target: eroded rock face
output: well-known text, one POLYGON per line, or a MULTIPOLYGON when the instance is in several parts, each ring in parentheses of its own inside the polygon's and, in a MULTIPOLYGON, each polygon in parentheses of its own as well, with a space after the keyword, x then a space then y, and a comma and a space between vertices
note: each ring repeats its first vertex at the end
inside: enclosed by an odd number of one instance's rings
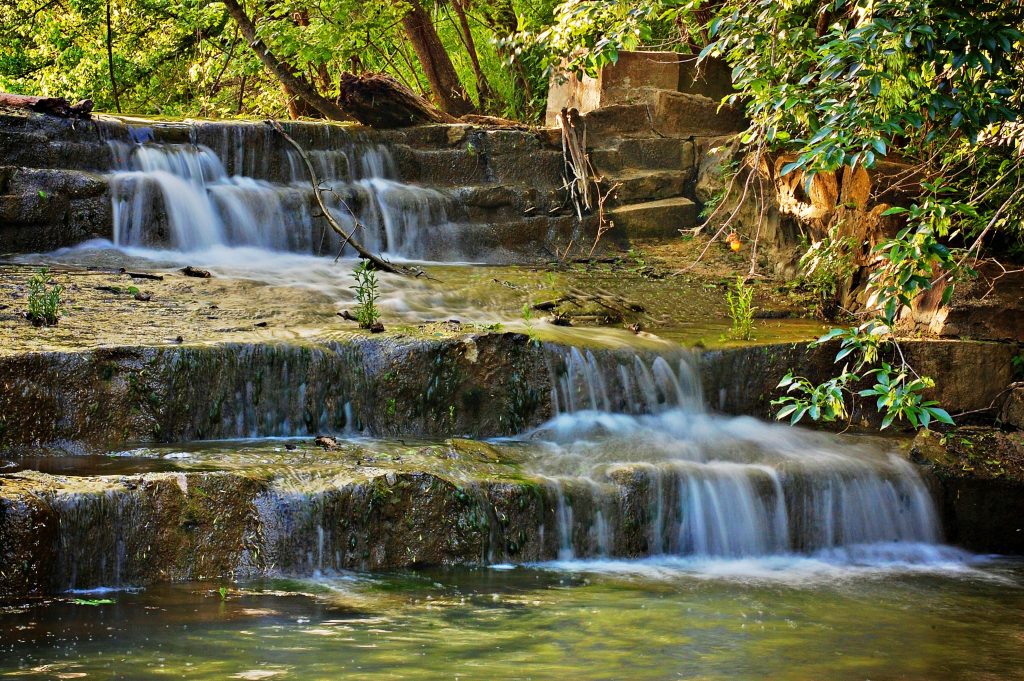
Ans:
POLYGON ((361 569, 393 569, 421 565, 476 564, 513 557, 527 561, 553 557, 556 547, 544 544, 543 527, 548 503, 536 482, 486 479, 458 484, 439 475, 421 471, 391 471, 353 467, 328 477, 295 475, 275 479, 262 472, 156 473, 129 476, 69 477, 27 472, 0 478, 0 554, 4 559, 0 598, 105 586, 139 586, 155 582, 273 574, 309 575, 322 570, 361 569))
POLYGON ((0 358, 2 426, 0 449, 44 445, 77 452, 134 441, 161 441, 357 432, 381 436, 461 433, 476 436, 512 435, 550 416, 548 375, 542 351, 522 334, 482 334, 434 341, 400 340, 383 337, 340 342, 223 344, 204 346, 98 349, 89 351, 32 353, 0 358))
POLYGON ((914 440, 912 456, 916 461, 930 468, 940 482, 944 525, 950 540, 974 551, 1004 553, 1024 553, 1024 432, 1006 432, 986 427, 960 427, 943 435, 923 430, 914 440))
POLYGON ((979 267, 977 278, 957 283, 948 305, 942 305, 942 299, 947 286, 944 282, 917 298, 905 317, 905 324, 914 330, 927 332, 942 337, 962 337, 976 339, 1024 342, 1024 271, 1007 272, 998 265, 986 264, 979 267))
POLYGON ((0 599, 100 586, 142 586, 153 582, 275 575, 306 576, 334 570, 381 570, 455 564, 467 565, 550 560, 564 555, 638 557, 663 550, 662 523, 651 514, 664 482, 650 467, 625 468, 605 482, 577 479, 556 480, 522 474, 517 461, 483 443, 453 440, 403 456, 362 452, 337 452, 330 461, 318 462, 314 445, 300 452, 303 464, 283 466, 265 465, 231 471, 150 473, 118 476, 64 476, 29 471, 0 476, 0 556, 4 557, 0 599))
MULTIPOLYGON (((520 333, 481 333, 432 340, 379 336, 340 341, 226 343, 190 346, 103 348, 84 351, 30 353, 0 357, 0 450, 44 446, 72 452, 90 451, 133 441, 167 442, 202 439, 356 433, 378 436, 436 436, 456 433, 476 437, 514 435, 541 423, 553 415, 551 370, 543 347, 520 333)), ((817 383, 835 374, 834 347, 811 348, 806 344, 784 344, 705 351, 699 363, 705 402, 713 410, 771 418, 778 380, 792 368, 817 383)), ((904 341, 900 345, 908 361, 921 373, 936 378, 937 386, 928 394, 951 413, 987 410, 1012 380, 1015 345, 950 341, 904 341)), ((880 419, 876 411, 857 404, 853 423, 876 428, 880 419)), ((611 369, 632 359, 613 358, 613 350, 594 350, 611 358, 611 369)))
POLYGON ((1003 424, 1024 431, 1024 384, 1016 383, 1010 390, 999 414, 999 421, 1003 424))

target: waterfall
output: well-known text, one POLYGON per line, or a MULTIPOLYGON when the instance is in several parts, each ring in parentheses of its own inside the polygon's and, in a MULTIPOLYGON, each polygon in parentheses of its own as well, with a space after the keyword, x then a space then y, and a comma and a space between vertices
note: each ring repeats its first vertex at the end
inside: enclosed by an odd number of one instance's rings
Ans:
MULTIPOLYGON (((128 137, 108 140, 116 169, 110 174, 114 244, 124 247, 166 248, 183 252, 196 252, 218 247, 247 247, 308 254, 336 254, 341 242, 319 213, 303 160, 294 149, 273 150, 272 142, 240 127, 226 128, 219 150, 195 140, 197 133, 191 128, 189 142, 156 142, 146 128, 131 128, 128 137), (259 149, 248 154, 245 148, 255 140, 259 149)), ((445 192, 400 182, 396 163, 386 146, 335 132, 335 138, 324 141, 330 147, 306 151, 321 183, 322 196, 332 216, 349 232, 361 224, 360 240, 371 250, 402 257, 425 257, 429 239, 438 240, 437 230, 450 224, 456 205, 445 192)))
POLYGON ((825 555, 842 560, 854 555, 897 554, 942 541, 935 503, 915 467, 898 454, 880 445, 753 420, 710 414, 703 407, 697 358, 689 354, 653 355, 550 346, 546 348, 555 417, 525 436, 544 445, 544 454, 530 461, 535 471, 544 476, 554 508, 561 560, 599 556, 662 555, 734 559, 792 554, 825 555))
POLYGON ((572 414, 587 410, 599 412, 637 415, 658 413, 672 408, 702 409, 702 389, 694 360, 691 354, 681 350, 669 357, 628 352, 596 351, 584 348, 551 345, 545 346, 545 355, 552 384, 551 400, 555 414, 572 414))

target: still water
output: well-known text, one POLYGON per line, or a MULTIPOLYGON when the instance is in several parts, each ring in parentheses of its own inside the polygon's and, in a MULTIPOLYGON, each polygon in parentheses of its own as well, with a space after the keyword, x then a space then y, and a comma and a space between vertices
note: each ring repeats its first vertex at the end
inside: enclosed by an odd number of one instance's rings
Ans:
POLYGON ((1024 671, 1024 565, 998 560, 907 566, 849 567, 806 558, 778 557, 764 560, 691 563, 678 559, 576 562, 378 575, 340 575, 312 580, 274 580, 238 585, 207 583, 157 586, 137 591, 70 593, 52 599, 9 605, 0 611, 0 678, 247 679, 514 679, 887 680, 1020 679, 1024 671))

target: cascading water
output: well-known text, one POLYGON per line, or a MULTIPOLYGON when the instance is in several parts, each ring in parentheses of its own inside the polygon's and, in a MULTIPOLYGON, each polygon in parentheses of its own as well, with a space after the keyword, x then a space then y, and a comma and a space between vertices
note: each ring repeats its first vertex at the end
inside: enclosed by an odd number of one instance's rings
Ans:
MULTIPOLYGON (((308 254, 335 254, 341 241, 319 215, 304 164, 295 149, 283 149, 287 163, 281 168, 262 167, 255 154, 245 155, 245 139, 233 139, 245 129, 238 125, 218 151, 201 143, 155 143, 146 129, 132 129, 131 140, 117 139, 109 141, 115 168, 111 178, 115 245, 130 247, 162 247, 190 253, 218 247, 248 247, 308 254)), ((357 220, 363 227, 359 237, 369 249, 401 257, 423 257, 427 234, 448 224, 455 207, 450 197, 441 191, 399 182, 395 163, 388 147, 334 132, 343 138, 334 140, 330 149, 312 149, 307 154, 319 177, 324 200, 333 216, 348 230, 355 229, 357 220)))
POLYGON ((840 560, 871 560, 873 556, 914 560, 933 555, 941 536, 936 510, 928 489, 911 464, 887 447, 740 418, 713 415, 703 412, 699 376, 692 358, 682 353, 674 357, 588 351, 548 347, 556 417, 527 436, 543 445, 544 452, 531 463, 547 480, 556 508, 561 559, 600 556, 670 555, 698 558, 745 558, 800 553, 840 560), (588 484, 567 484, 570 479, 584 479, 588 484))

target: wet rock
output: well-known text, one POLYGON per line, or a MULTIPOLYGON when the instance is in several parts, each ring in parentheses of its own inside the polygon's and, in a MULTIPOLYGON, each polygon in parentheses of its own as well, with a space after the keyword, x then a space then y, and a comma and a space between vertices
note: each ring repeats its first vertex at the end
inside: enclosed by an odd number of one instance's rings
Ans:
MULTIPOLYGON (((841 367, 833 363, 838 344, 832 343, 816 348, 801 344, 778 344, 701 352, 701 371, 706 400, 709 406, 728 413, 753 415, 770 419, 774 415, 770 401, 778 396, 777 382, 792 368, 816 384, 835 375, 841 367)), ((936 380, 935 388, 926 392, 926 399, 936 399, 951 413, 978 411, 985 414, 1012 380, 1013 372, 1012 360, 1018 349, 1012 344, 959 341, 901 340, 900 346, 908 362, 922 375, 930 376, 936 380)), ((861 401, 853 412, 853 423, 869 427, 877 427, 881 419, 872 405, 861 401)))
POLYGON ((315 438, 314 444, 328 451, 330 451, 338 449, 338 441, 332 437, 320 435, 315 438))
POLYGON ((197 278, 211 278, 212 274, 207 270, 202 269, 191 266, 186 266, 180 270, 185 276, 197 278))
POLYGON ((999 415, 999 419, 1002 424, 1015 428, 1019 430, 1024 430, 1024 384, 1017 383, 1012 386, 1006 398, 999 415))
POLYGON ((116 348, 0 356, 0 411, 5 417, 0 433, 0 448, 52 443, 60 448, 99 448, 133 440, 175 440, 286 435, 302 432, 338 433, 355 428, 381 436, 463 433, 488 436, 511 435, 544 421, 550 413, 548 374, 542 350, 521 334, 497 333, 425 340, 362 336, 345 342, 301 343, 227 343, 199 346, 116 348), (467 337, 476 352, 467 352, 467 337))
POLYGON ((941 508, 949 540, 975 551, 1002 553, 1024 553, 1024 432, 1008 433, 989 427, 959 427, 943 435, 923 430, 915 439, 911 452, 912 460, 927 466, 939 481, 941 508))

